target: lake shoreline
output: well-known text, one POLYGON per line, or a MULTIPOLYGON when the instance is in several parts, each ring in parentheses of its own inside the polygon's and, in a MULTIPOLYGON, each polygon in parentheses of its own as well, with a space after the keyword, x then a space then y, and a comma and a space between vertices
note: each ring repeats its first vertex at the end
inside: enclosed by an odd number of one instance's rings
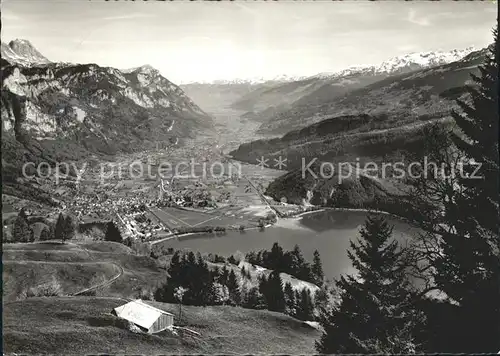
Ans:
POLYGON ((403 217, 386 211, 369 209, 363 208, 348 208, 328 207, 323 207, 316 209, 308 211, 298 213, 298 214, 282 218, 283 219, 288 219, 301 218, 306 215, 314 213, 318 213, 328 211, 337 211, 342 212, 340 211, 353 212, 361 212, 372 213, 390 216, 399 220, 403 220, 403 217))
MULTIPOLYGON (((173 234, 164 238, 157 240, 153 241, 149 241, 150 245, 152 246, 156 244, 174 239, 177 237, 182 237, 196 235, 202 235, 210 233, 209 231, 203 231, 199 232, 190 232, 178 234, 173 234)), ((263 229, 273 227, 274 224, 269 224, 262 227, 250 227, 243 229, 245 230, 233 229, 228 229, 224 230, 224 234, 228 231, 239 231, 240 233, 244 233, 245 231, 263 229)), ((211 233, 216 233, 215 231, 211 233)))
MULTIPOLYGON (((304 216, 316 213, 322 213, 330 211, 345 212, 359 212, 380 214, 390 216, 404 222, 402 217, 389 212, 377 210, 362 208, 350 208, 328 207, 318 207, 318 209, 307 211, 301 212, 295 215, 288 216, 280 219, 285 220, 301 220, 304 216)), ((150 245, 153 246, 157 244, 162 242, 171 240, 177 237, 182 237, 196 235, 204 235, 210 233, 209 231, 202 231, 198 232, 190 232, 179 234, 174 234, 159 240, 154 241, 150 241, 150 245)), ((243 230, 233 229, 226 229, 225 232, 230 231, 239 231, 243 233, 247 231, 280 227, 276 221, 275 223, 271 223, 262 227, 248 227, 243 230)))

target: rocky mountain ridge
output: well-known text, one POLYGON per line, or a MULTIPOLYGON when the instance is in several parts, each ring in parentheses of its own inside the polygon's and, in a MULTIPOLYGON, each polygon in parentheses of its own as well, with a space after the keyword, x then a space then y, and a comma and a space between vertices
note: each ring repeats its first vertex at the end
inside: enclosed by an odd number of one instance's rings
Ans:
POLYGON ((321 78, 325 79, 350 75, 357 73, 365 73, 380 74, 384 73, 389 74, 394 74, 408 70, 421 69, 446 64, 460 60, 475 50, 474 47, 468 47, 464 49, 456 49, 449 51, 438 51, 414 52, 399 56, 396 56, 376 65, 365 65, 349 67, 340 71, 328 73, 320 73, 309 78, 321 78))
MULTIPOLYGON (((462 59, 473 51, 473 47, 461 50, 414 53, 395 57, 376 65, 355 66, 331 73, 322 73, 295 81, 264 87, 260 87, 237 100, 231 106, 248 112, 247 116, 257 117, 259 122, 264 122, 261 134, 266 134, 266 122, 272 122, 276 118, 282 116, 292 116, 295 109, 304 106, 313 106, 327 103, 350 92, 364 87, 391 76, 450 63, 462 59)), ((283 133, 287 130, 283 130, 278 133, 283 133)))
POLYGON ((28 160, 36 162, 42 159, 52 162, 68 160, 78 160, 93 154, 114 154, 120 152, 130 152, 155 147, 156 142, 174 139, 182 145, 182 138, 193 137, 198 131, 211 130, 212 118, 201 109, 176 85, 165 78, 154 68, 145 66, 126 72, 113 68, 90 64, 45 63, 26 66, 18 63, 29 61, 31 57, 20 60, 27 52, 16 53, 16 60, 2 58, 1 65, 2 132, 3 170, 7 167, 13 172, 12 177, 20 173, 20 165, 28 160))
POLYGON ((297 100, 285 110, 276 113, 261 125, 258 132, 277 135, 309 125, 334 116, 364 113, 391 113, 405 116, 409 113, 413 116, 418 116, 429 112, 446 111, 451 108, 450 99, 454 99, 463 91, 464 85, 470 78, 469 74, 477 70, 477 66, 481 63, 485 53, 485 49, 471 52, 464 57, 457 56, 458 60, 449 63, 412 70, 399 72, 389 75, 356 75, 340 77, 340 81, 336 80, 324 85, 319 89, 297 100), (345 81, 351 80, 343 86, 341 81, 345 81))
POLYGON ((472 84, 470 75, 478 73, 486 55, 486 49, 469 53, 459 61, 391 76, 356 90, 325 104, 304 106, 302 110, 290 111, 264 124, 263 132, 286 133, 282 136, 270 139, 262 139, 244 144, 230 153, 235 159, 255 164, 263 157, 269 161, 286 159, 288 173, 280 177, 270 184, 266 194, 277 199, 285 196, 289 202, 351 207, 367 207, 376 202, 401 201, 399 197, 406 188, 389 179, 377 179, 367 176, 362 169, 354 168, 355 162, 374 162, 379 163, 398 162, 409 155, 419 153, 429 128, 435 125, 454 128, 450 113, 456 107, 456 98, 464 99, 467 91, 467 86, 472 84), (358 174, 339 183, 339 172, 351 166, 358 174), (320 176, 322 162, 334 167, 334 172, 327 172, 327 178, 320 176))
POLYGON ((39 52, 29 41, 21 39, 16 39, 9 42, 8 44, 2 41, 1 46, 1 55, 3 59, 8 61, 11 63, 26 66, 43 65, 51 63, 48 59, 39 52))

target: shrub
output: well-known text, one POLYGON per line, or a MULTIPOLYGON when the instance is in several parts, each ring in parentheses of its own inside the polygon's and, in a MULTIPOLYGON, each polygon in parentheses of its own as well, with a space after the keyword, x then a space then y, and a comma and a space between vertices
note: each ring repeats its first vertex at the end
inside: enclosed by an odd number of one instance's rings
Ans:
POLYGON ((120 231, 113 221, 110 221, 107 226, 106 230, 105 239, 107 241, 119 242, 121 243, 123 239, 120 231))
POLYGON ((46 283, 36 286, 25 289, 20 295, 19 299, 24 299, 34 297, 40 297, 59 296, 63 295, 62 287, 60 283, 52 276, 52 280, 46 283))
POLYGON ((238 265, 240 262, 245 260, 245 254, 238 250, 234 253, 233 257, 234 261, 233 259, 234 264, 238 265))
POLYGON ((136 299, 149 300, 155 300, 154 298, 154 294, 152 290, 147 288, 141 287, 137 292, 135 297, 136 299))

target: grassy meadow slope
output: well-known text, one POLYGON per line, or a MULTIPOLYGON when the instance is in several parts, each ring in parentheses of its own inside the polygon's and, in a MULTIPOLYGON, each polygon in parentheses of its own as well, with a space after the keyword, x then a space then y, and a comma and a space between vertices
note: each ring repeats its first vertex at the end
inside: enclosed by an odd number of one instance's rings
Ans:
MULTIPOLYGON (((304 323, 283 314, 232 307, 198 307, 184 306, 181 324, 201 335, 174 335, 168 330, 154 335, 136 334, 129 331, 110 314, 111 310, 126 301, 118 298, 66 297, 56 298, 36 298, 4 304, 4 354, 25 353, 42 353, 61 355, 98 353, 157 354, 207 354, 211 353, 226 354, 244 354, 250 351, 254 354, 264 353, 295 354, 309 354, 314 352, 314 341, 319 335, 318 331, 304 323)), ((178 315, 178 305, 148 302, 159 308, 178 315)))
POLYGON ((5 300, 10 301, 23 298, 30 288, 35 288, 42 289, 49 283, 52 293, 64 295, 71 295, 90 287, 95 284, 112 278, 120 273, 120 268, 116 265, 104 262, 57 262, 35 261, 9 261, 3 260, 3 295, 5 300))
POLYGON ((166 273, 152 257, 134 255, 130 249, 118 243, 106 242, 57 243, 53 242, 42 243, 4 244, 4 271, 3 338, 4 354, 9 355, 22 353, 33 354, 39 353, 61 355, 98 353, 159 354, 231 354, 236 353, 295 354, 309 354, 314 352, 314 342, 319 336, 319 331, 303 322, 280 313, 226 306, 212 306, 206 307, 182 306, 182 319, 178 319, 178 305, 148 301, 151 305, 175 314, 175 325, 186 327, 196 333, 179 330, 177 332, 167 331, 152 335, 134 333, 127 322, 110 314, 112 309, 136 297, 143 290, 152 290, 165 281, 166 273), (39 292, 50 283, 49 294, 25 293, 27 289, 33 288, 39 292), (85 295, 73 295, 86 288, 91 288, 85 295))
POLYGON ((142 289, 152 291, 160 284, 165 282, 166 274, 165 270, 159 267, 157 261, 148 256, 140 256, 132 254, 130 249, 118 243, 104 242, 95 242, 82 244, 64 243, 3 244, 4 278, 4 298, 8 300, 22 299, 30 288, 39 289, 48 283, 52 283, 59 286, 57 295, 70 295, 94 286, 101 286, 89 292, 93 294, 125 297, 130 298, 136 297, 142 289), (105 283, 112 279, 114 283, 105 283))

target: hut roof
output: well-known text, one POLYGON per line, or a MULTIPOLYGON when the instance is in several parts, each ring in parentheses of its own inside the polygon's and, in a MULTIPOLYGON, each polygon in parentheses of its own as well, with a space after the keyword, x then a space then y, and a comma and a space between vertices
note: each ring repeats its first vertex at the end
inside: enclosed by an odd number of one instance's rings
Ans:
POLYGON ((127 320, 139 326, 144 328, 149 329, 162 314, 174 315, 149 305, 145 303, 142 300, 138 299, 113 309, 117 316, 127 320))

